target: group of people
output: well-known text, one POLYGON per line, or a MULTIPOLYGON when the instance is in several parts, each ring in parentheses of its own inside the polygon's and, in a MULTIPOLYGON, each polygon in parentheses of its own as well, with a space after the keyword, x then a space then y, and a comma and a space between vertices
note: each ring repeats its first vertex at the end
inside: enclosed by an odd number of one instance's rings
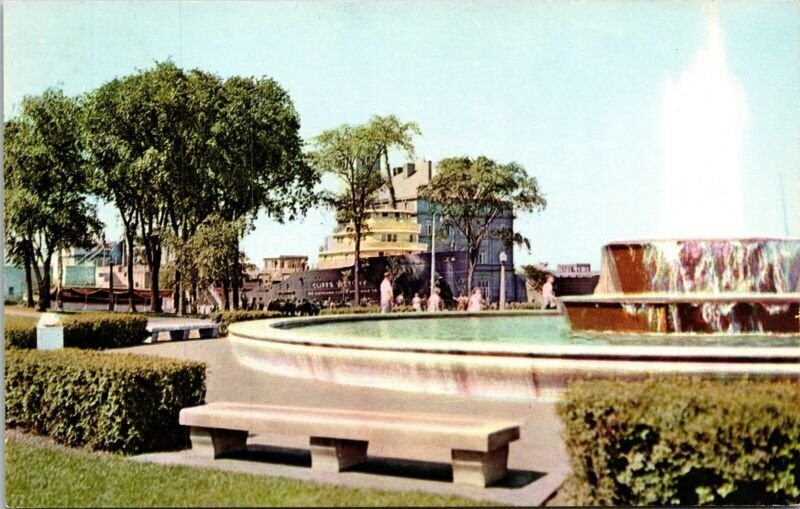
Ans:
MULTIPOLYGON (((393 277, 390 272, 386 272, 383 280, 380 286, 380 309, 381 313, 390 313, 395 305, 402 306, 404 302, 402 295, 399 295, 395 300, 394 291, 392 283, 393 277)), ((425 309, 429 312, 436 312, 445 310, 445 304, 444 300, 441 296, 441 291, 439 287, 435 287, 431 295, 426 302, 420 297, 419 293, 415 293, 410 305, 414 311, 421 312, 425 309)), ((488 307, 480 288, 474 288, 470 297, 468 299, 462 292, 456 301, 456 309, 460 311, 482 311, 488 307)))

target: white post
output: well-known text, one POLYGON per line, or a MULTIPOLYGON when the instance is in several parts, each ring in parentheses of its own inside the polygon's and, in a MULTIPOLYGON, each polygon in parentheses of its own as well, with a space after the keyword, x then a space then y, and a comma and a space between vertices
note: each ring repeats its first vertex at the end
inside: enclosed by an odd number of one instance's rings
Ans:
POLYGON ((507 260, 507 254, 503 251, 499 254, 499 258, 501 265, 500 287, 499 292, 500 292, 499 299, 499 309, 504 311, 505 307, 505 263, 507 260))
POLYGON ((434 292, 435 284, 435 222, 436 212, 432 213, 431 226, 431 271, 430 292, 430 296, 433 296, 434 292))

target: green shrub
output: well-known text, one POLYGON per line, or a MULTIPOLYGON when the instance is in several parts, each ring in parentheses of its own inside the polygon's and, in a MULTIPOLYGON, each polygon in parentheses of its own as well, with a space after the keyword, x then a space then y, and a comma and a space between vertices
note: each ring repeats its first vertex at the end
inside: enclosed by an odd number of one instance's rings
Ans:
POLYGON ((180 448, 186 444, 186 431, 177 423, 180 408, 202 404, 205 396, 205 364, 130 354, 116 354, 66 349, 56 351, 12 350, 6 352, 5 394, 6 404, 6 425, 53 438, 57 441, 72 446, 85 446, 91 449, 136 453, 153 450, 180 448))
MULTIPOLYGON (((60 315, 64 328, 64 343, 66 347, 71 347, 97 349, 121 347, 142 344, 149 334, 146 329, 147 325, 147 318, 136 314, 124 313, 94 312, 81 313, 60 315)), ((36 348, 36 328, 37 318, 28 316, 13 316, 5 315, 5 322, 6 326, 5 335, 6 348, 36 348)))
POLYGON ((272 311, 250 311, 238 310, 236 311, 225 311, 214 313, 211 317, 213 321, 220 324, 220 335, 224 335, 227 334, 227 328, 229 324, 244 321, 274 318, 282 316, 280 312, 272 311))
POLYGON ((148 321, 146 317, 131 313, 90 312, 64 316, 64 339, 66 347, 89 348, 112 348, 130 346, 142 344, 149 335, 147 328, 148 321))
POLYGON ((800 502, 800 386, 795 382, 747 381, 713 381, 694 379, 653 379, 642 382, 582 381, 570 385, 558 413, 565 425, 565 442, 572 462, 572 475, 567 484, 567 494, 575 505, 606 505, 623 506, 646 505, 792 505, 800 502))
POLYGON ((36 330, 37 318, 32 316, 4 315, 4 329, 5 344, 6 348, 36 348, 36 330))

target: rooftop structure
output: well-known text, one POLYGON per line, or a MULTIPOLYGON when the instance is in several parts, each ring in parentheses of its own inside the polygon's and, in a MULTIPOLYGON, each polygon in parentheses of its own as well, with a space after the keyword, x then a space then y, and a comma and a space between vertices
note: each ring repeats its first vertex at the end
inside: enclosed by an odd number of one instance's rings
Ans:
POLYGON ((300 272, 308 270, 308 256, 300 255, 282 255, 277 257, 269 257, 263 258, 264 266, 263 270, 259 272, 258 277, 262 285, 267 286, 281 282, 295 272, 300 272))
MULTIPOLYGON (((366 258, 412 254, 427 251, 427 245, 419 242, 420 226, 413 215, 406 210, 386 208, 369 210, 366 217, 367 231, 362 234, 360 258, 366 258)), ((319 254, 319 268, 324 269, 348 267, 353 265, 355 258, 355 237, 354 228, 351 223, 340 223, 336 228, 332 236, 326 239, 326 244, 319 254)))

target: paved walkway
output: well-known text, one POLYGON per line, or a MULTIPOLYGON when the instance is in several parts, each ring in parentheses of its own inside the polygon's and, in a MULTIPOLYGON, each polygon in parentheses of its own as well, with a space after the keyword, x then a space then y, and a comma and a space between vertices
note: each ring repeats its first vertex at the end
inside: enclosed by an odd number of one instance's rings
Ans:
POLYGON ((507 504, 526 505, 541 505, 561 483, 569 469, 567 456, 560 436, 561 425, 555 414, 555 404, 549 403, 492 400, 355 387, 270 375, 240 366, 226 338, 210 340, 168 341, 118 350, 123 351, 202 361, 207 364, 207 401, 233 401, 285 405, 313 406, 394 412, 426 412, 488 418, 507 418, 521 422, 521 440, 511 443, 509 461, 512 474, 506 483, 483 489, 456 486, 441 480, 450 458, 450 450, 413 451, 413 445, 370 443, 369 455, 377 459, 362 468, 338 474, 319 473, 308 468, 307 444, 302 438, 256 435, 248 441, 251 456, 272 461, 248 461, 244 459, 202 460, 184 452, 161 453, 139 456, 139 460, 173 463, 291 477, 346 485, 455 494, 507 504), (406 458, 410 454, 423 462, 394 462, 376 458, 406 458), (292 450, 264 448, 269 445, 279 445, 292 450))

